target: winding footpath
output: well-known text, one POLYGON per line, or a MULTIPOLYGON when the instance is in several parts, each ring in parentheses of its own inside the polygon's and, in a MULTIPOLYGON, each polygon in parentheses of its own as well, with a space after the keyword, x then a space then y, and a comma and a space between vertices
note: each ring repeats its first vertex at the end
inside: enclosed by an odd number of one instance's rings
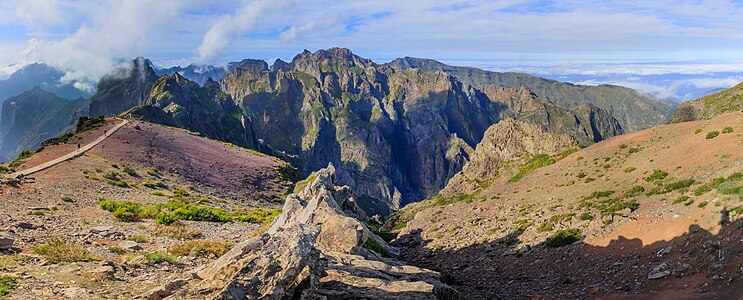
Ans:
POLYGON ((100 143, 117 131, 119 129, 129 122, 125 119, 121 119, 122 122, 106 132, 104 135, 102 135, 92 142, 91 142, 72 152, 60 157, 36 166, 9 174, 9 178, 21 178, 40 171, 56 165, 65 161, 73 159, 80 156, 100 143))

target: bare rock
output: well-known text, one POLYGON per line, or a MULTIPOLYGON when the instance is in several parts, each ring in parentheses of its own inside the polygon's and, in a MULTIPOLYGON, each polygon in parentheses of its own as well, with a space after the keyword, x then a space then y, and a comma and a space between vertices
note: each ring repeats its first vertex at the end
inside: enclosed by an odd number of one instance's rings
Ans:
POLYGON ((0 250, 7 250, 12 248, 15 241, 15 240, 12 234, 8 232, 0 232, 0 250))
MULTIPOLYGON (((370 231, 357 217, 361 216, 353 205, 353 194, 346 188, 339 188, 334 185, 335 170, 331 164, 328 168, 320 170, 313 174, 314 180, 298 193, 287 197, 281 214, 266 233, 243 241, 213 263, 181 279, 193 281, 176 290, 154 294, 161 296, 168 294, 166 299, 284 299, 290 298, 317 299, 458 299, 458 292, 439 281, 439 273, 430 270, 405 265, 391 258, 400 252, 370 231)), ((142 299, 161 299, 152 297, 149 291, 142 299)), ((160 291, 169 290, 163 286, 160 291)))
POLYGON ((142 248, 137 242, 131 241, 124 241, 120 243, 120 247, 126 250, 131 251, 138 251, 142 250, 142 248))

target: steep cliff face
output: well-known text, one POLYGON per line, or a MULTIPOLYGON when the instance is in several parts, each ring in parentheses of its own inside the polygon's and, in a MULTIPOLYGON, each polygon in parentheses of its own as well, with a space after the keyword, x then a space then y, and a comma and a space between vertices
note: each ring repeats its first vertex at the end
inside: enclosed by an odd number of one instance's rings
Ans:
POLYGON ((694 100, 682 103, 674 113, 669 123, 678 123, 699 120, 709 119, 715 116, 727 113, 739 111, 743 111, 743 82, 729 89, 694 100))
POLYGON ((544 154, 553 156, 570 149, 577 149, 580 145, 572 136, 560 133, 549 132, 542 126, 512 119, 506 119, 492 126, 486 131, 482 140, 471 155, 468 163, 463 167, 462 171, 455 175, 449 182, 443 193, 461 193, 471 191, 469 187, 474 182, 484 182, 490 180, 499 175, 500 166, 508 161, 519 159, 525 156, 544 154))
POLYGON ((89 113, 91 117, 117 115, 141 104, 146 99, 147 99, 153 84, 158 78, 151 66, 151 63, 146 59, 139 57, 108 74, 101 79, 98 85, 98 92, 90 100, 90 106, 89 113))
POLYGON ((187 79, 176 72, 173 76, 164 75, 154 83, 148 98, 140 106, 135 108, 130 112, 132 116, 140 117, 146 120, 171 126, 183 128, 200 133, 211 138, 234 143, 243 146, 247 146, 245 131, 241 123, 241 116, 239 108, 235 105, 231 98, 220 89, 219 84, 208 78, 205 82, 203 87, 194 82, 187 79))
POLYGON ((665 123, 670 117, 676 106, 674 102, 657 100, 641 95, 632 89, 611 85, 587 86, 565 83, 520 73, 504 73, 492 72, 470 67, 462 67, 450 66, 434 60, 407 57, 394 60, 386 65, 399 69, 419 69, 429 72, 445 72, 454 76, 463 81, 479 88, 483 88, 488 85, 496 85, 504 88, 521 89, 525 87, 532 91, 543 102, 569 109, 586 104, 591 104, 608 112, 619 121, 622 128, 629 132, 647 128, 659 124, 665 123))
POLYGON ((248 130, 253 136, 253 143, 263 151, 280 154, 300 165, 306 173, 322 168, 329 161, 337 165, 339 179, 359 192, 379 198, 391 200, 393 207, 399 207, 401 199, 415 200, 435 194, 464 163, 469 150, 476 145, 489 125, 498 121, 500 108, 482 93, 446 74, 427 73, 419 70, 400 71, 378 65, 352 54, 348 49, 336 49, 311 53, 306 51, 294 58, 291 64, 280 62, 271 69, 263 62, 246 62, 229 73, 223 80, 223 87, 243 109, 248 130))
POLYGON ((36 149, 44 141, 65 132, 73 130, 79 117, 86 115, 87 101, 81 98, 76 100, 69 100, 58 97, 37 87, 17 96, 9 98, 2 106, 0 121, 0 161, 9 161, 16 157, 22 150, 36 149))

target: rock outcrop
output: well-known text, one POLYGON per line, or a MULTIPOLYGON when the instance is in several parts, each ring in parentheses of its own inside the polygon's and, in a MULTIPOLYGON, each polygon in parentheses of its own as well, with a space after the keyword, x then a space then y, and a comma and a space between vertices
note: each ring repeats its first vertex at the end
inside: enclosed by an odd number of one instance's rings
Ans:
POLYGON ((546 154, 551 156, 556 155, 566 150, 578 148, 578 142, 570 135, 548 132, 538 125, 512 119, 507 119, 492 126, 487 130, 481 142, 470 156, 470 161, 464 166, 463 170, 454 176, 442 193, 456 193, 467 192, 469 183, 475 181, 483 181, 491 179, 499 175, 500 166, 505 162, 518 159, 526 155, 546 154))
POLYGON ((743 111, 743 82, 734 87, 698 99, 685 102, 680 105, 673 115, 669 123, 678 123, 691 121, 708 119, 723 114, 739 111, 743 111))
POLYGON ((113 71, 102 78, 98 85, 98 92, 90 100, 90 104, 89 113, 92 117, 117 115, 143 103, 143 101, 147 99, 153 84, 158 78, 151 66, 150 60, 139 57, 113 71))
POLYGON ((370 231, 365 224, 349 215, 361 213, 350 190, 346 187, 335 187, 335 169, 331 165, 313 174, 313 181, 307 184, 301 192, 288 196, 282 213, 267 232, 248 239, 236 245, 226 254, 213 263, 184 278, 177 278, 160 288, 155 289, 141 297, 148 299, 261 299, 459 299, 458 292, 440 282, 438 272, 402 264, 393 258, 399 252, 370 231))

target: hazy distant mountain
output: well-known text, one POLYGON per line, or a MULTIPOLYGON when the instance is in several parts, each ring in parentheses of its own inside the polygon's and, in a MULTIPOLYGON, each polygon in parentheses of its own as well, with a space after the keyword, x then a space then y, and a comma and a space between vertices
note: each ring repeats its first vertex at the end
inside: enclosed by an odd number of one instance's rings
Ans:
POLYGON ((38 87, 43 90, 54 94, 63 98, 73 99, 81 97, 89 97, 93 95, 94 91, 85 91, 77 88, 71 83, 63 84, 59 81, 65 73, 45 64, 39 63, 35 63, 23 67, 12 74, 8 79, 0 81, 0 104, 7 98, 18 95, 35 87, 38 87))
POLYGON ((58 97, 54 94, 36 87, 17 96, 11 97, 3 104, 0 113, 0 161, 9 161, 16 157, 22 150, 35 149, 44 141, 60 134, 74 129, 79 117, 87 115, 87 100, 82 98, 75 100, 69 100, 58 97))
POLYGON ((199 85, 203 85, 209 77, 218 82, 221 80, 227 72, 227 68, 210 65, 196 65, 192 64, 185 67, 175 66, 175 67, 160 69, 162 68, 155 68, 154 71, 158 76, 167 75, 172 76, 176 73, 178 73, 189 80, 197 82, 199 85))
POLYGON ((722 114, 739 111, 743 111, 743 82, 731 88, 693 100, 682 103, 673 115, 669 123, 677 123, 698 120, 708 119, 722 114))

